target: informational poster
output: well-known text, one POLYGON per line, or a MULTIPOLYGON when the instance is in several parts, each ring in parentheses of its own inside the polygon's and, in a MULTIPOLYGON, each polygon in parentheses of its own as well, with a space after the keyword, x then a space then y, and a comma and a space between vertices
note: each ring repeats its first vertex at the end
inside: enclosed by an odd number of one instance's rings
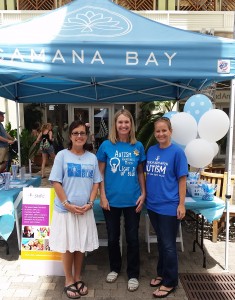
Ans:
POLYGON ((55 195, 54 189, 50 188, 39 188, 30 187, 26 188, 23 188, 22 215, 22 228, 21 251, 21 274, 54 275, 64 275, 61 260, 61 254, 50 250, 49 242, 51 219, 52 221, 53 206, 55 195))

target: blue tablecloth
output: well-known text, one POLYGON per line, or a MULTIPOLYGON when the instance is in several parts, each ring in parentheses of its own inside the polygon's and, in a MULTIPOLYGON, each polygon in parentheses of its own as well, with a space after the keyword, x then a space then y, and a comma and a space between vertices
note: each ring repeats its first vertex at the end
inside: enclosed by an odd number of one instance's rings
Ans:
POLYGON ((93 211, 94 211, 94 215, 96 222, 103 222, 104 220, 103 210, 102 209, 100 205, 100 199, 96 199, 94 202, 93 211))
POLYGON ((206 201, 198 198, 186 197, 185 206, 187 210, 191 210, 195 213, 198 214, 202 214, 207 221, 211 222, 220 218, 222 215, 225 208, 225 201, 215 196, 213 201, 206 201))
MULTIPOLYGON (((185 202, 185 206, 187 210, 191 210, 195 213, 198 214, 202 214, 207 221, 211 222, 220 218, 222 215, 225 208, 225 202, 221 199, 215 196, 213 201, 206 201, 198 198, 186 197, 185 202)), ((94 212, 95 218, 97 222, 104 221, 104 218, 102 208, 101 210, 99 199, 96 199, 94 203, 94 212)), ((144 213, 146 210, 144 206, 143 211, 144 213)))
POLYGON ((31 186, 38 187, 41 185, 41 177, 39 176, 33 176, 29 181, 28 179, 25 183, 21 183, 16 181, 11 181, 10 188, 9 190, 5 191, 4 188, 0 189, 0 237, 1 237, 5 240, 7 240, 11 234, 14 228, 15 219, 14 214, 14 202, 19 194, 23 189, 23 187, 31 186))

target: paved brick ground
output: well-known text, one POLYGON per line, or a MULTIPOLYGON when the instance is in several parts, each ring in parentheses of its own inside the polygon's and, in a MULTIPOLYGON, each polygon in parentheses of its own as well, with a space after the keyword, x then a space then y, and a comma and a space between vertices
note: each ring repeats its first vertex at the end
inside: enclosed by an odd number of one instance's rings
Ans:
MULTIPOLYGON (((97 250, 87 255, 84 266, 83 275, 83 280, 88 284, 89 292, 87 296, 82 298, 87 299, 105 300, 112 299, 123 299, 127 300, 132 299, 153 299, 152 292, 155 290, 149 286, 149 281, 155 274, 155 270, 157 255, 156 244, 151 244, 151 254, 147 250, 147 245, 145 241, 145 228, 144 215, 141 217, 140 240, 141 252, 141 267, 140 286, 138 291, 132 293, 127 291, 126 260, 126 247, 124 242, 123 253, 123 266, 122 271, 118 279, 115 283, 109 284, 105 282, 105 277, 109 271, 107 249, 106 247, 101 247, 97 250)), ((24 275, 20 273, 20 259, 17 244, 16 232, 14 231, 9 239, 10 250, 10 254, 6 255, 5 247, 0 244, 0 300, 12 299, 16 300, 20 299, 35 300, 53 300, 68 299, 63 292, 64 277, 56 276, 34 276, 24 275)), ((184 223, 182 224, 185 252, 179 251, 179 272, 200 273, 206 272, 213 273, 219 273, 224 272, 225 258, 225 242, 212 243, 209 239, 205 239, 205 247, 207 258, 207 269, 202 268, 202 254, 199 248, 196 246, 196 252, 192 251, 194 235, 190 227, 184 223)), ((235 261, 234 257, 235 249, 235 242, 229 242, 229 273, 235 273, 235 261)), ((183 300, 187 298, 180 282, 176 292, 170 295, 167 299, 183 300)), ((103 225, 98 225, 98 230, 100 234, 105 234, 105 229, 103 225)), ((48 186, 48 179, 44 179, 41 186, 48 186)))

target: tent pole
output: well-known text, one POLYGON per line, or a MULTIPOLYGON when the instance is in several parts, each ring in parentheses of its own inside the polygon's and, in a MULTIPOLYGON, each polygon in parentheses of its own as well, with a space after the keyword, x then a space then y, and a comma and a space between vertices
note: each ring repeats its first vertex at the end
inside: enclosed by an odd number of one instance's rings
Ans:
POLYGON ((229 114, 230 120, 229 139, 228 148, 229 146, 228 158, 227 169, 228 175, 227 180, 226 201, 226 230, 225 251, 225 271, 230 271, 228 270, 229 244, 229 208, 231 196, 231 182, 232 162, 233 139, 234 113, 235 93, 235 79, 231 80, 231 90, 230 109, 229 114))
POLYGON ((16 113, 17 129, 17 135, 18 149, 18 153, 19 165, 21 168, 21 157, 20 142, 20 136, 19 129, 20 131, 19 120, 19 104, 17 100, 16 102, 16 113))

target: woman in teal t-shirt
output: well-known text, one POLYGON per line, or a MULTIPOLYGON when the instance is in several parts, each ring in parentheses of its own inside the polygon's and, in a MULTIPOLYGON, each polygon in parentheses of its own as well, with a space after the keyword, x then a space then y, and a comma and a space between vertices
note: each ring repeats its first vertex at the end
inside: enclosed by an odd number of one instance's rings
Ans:
POLYGON ((102 143, 97 153, 97 157, 99 161, 99 165, 103 180, 100 186, 101 202, 106 223, 108 234, 108 246, 110 265, 110 272, 107 276, 106 281, 110 283, 115 281, 120 273, 122 260, 121 255, 119 242, 120 238, 120 219, 122 214, 124 215, 126 239, 127 243, 127 264, 128 286, 128 291, 134 291, 138 289, 139 283, 139 241, 138 234, 140 214, 145 198, 145 184, 143 168, 143 163, 145 160, 144 148, 141 142, 136 141, 134 122, 131 114, 127 109, 122 109, 115 114, 109 139, 102 143))

